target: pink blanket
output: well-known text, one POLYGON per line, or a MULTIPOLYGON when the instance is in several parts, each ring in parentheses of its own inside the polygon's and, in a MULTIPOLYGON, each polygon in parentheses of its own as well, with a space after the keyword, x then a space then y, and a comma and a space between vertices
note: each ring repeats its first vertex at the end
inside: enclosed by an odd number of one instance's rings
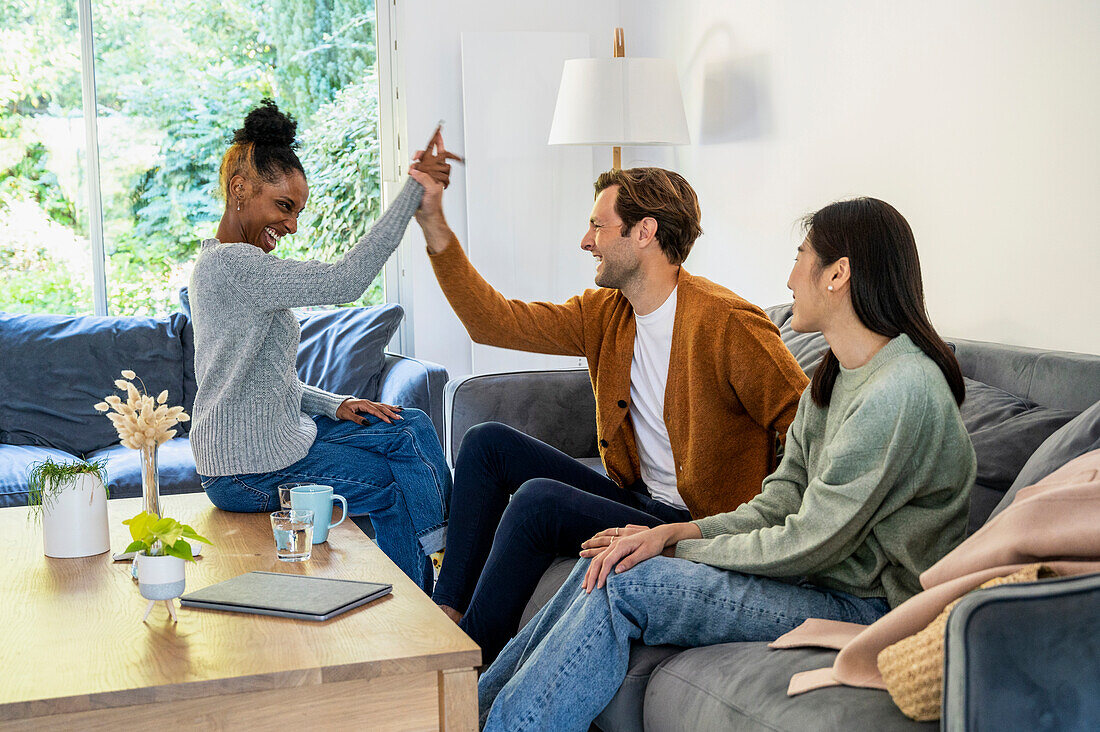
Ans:
POLYGON ((1073 460, 1034 485, 1021 489, 1008 507, 919 577, 924 590, 868 626, 812 618, 770 644, 771 648, 823 647, 841 650, 831 667, 794 674, 787 693, 795 695, 822 687, 844 685, 882 689, 886 688, 877 667, 877 655, 886 647, 923 629, 951 602, 993 578, 1009 574, 1026 565, 1040 561, 1060 576, 1100 573, 1100 449, 1073 460))

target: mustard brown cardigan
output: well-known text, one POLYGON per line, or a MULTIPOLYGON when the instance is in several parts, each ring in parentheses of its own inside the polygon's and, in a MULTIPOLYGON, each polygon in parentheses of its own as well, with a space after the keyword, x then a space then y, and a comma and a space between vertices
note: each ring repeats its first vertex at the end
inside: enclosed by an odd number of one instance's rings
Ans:
MULTIPOLYGON (((663 414, 677 470, 677 488, 694 519, 729 511, 756 496, 775 463, 775 435, 785 436, 808 380, 762 310, 727 289, 681 269, 663 414)), ((443 292, 472 339, 477 343, 518 350, 586 358, 596 400, 599 451, 608 476, 626 489, 640 480, 639 459, 629 412, 630 378, 635 332, 634 309, 618 289, 592 288, 562 304, 508 300, 480 276, 455 238, 442 252, 428 255, 443 292)))

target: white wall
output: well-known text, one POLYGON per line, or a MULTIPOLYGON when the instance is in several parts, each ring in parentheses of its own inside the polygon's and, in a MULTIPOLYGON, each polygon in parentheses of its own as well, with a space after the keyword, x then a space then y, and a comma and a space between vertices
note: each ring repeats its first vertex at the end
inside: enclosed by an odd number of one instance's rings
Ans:
POLYGON ((642 157, 680 170, 699 191, 705 232, 687 266, 764 305, 788 300, 786 280, 799 234, 792 226, 799 216, 839 198, 868 194, 890 202, 910 220, 920 250, 930 314, 941 334, 1100 354, 1100 238, 1095 221, 1100 192, 1100 4, 1092 0, 946 0, 887 2, 881 0, 637 1, 622 6, 628 55, 671 57, 678 65, 694 145, 670 151, 624 151, 624 167, 642 157))
MULTIPOLYGON (((661 164, 682 172, 700 193, 705 231, 687 267, 765 305, 788 300, 785 284, 799 236, 795 224, 799 217, 843 196, 872 195, 894 204, 912 224, 921 252, 928 302, 934 322, 943 334, 1100 354, 1100 310, 1095 286, 1100 269, 1100 241, 1093 215, 1100 193, 1100 6, 1095 0, 828 0, 635 0, 628 2, 517 3, 500 0, 408 0, 397 5, 409 135, 419 142, 443 116, 448 140, 463 140, 460 34, 466 31, 558 31, 590 33, 593 51, 605 55, 613 26, 624 26, 628 55, 669 57, 679 65, 693 144, 679 148, 625 149, 623 165, 661 164)), ((412 309, 416 355, 441 362, 456 376, 471 372, 470 341, 439 292, 417 231, 408 259, 413 283, 412 309)), ((460 169, 446 195, 446 215, 464 245, 467 241, 464 177, 460 169)), ((563 256, 574 256, 577 241, 562 241, 563 256)), ((521 284, 504 294, 529 298, 521 284)), ((608 167, 607 151, 598 151, 599 169, 608 167)))
MULTIPOLYGON (((593 284, 594 259, 577 246, 593 206, 594 157, 590 146, 552 146, 547 143, 565 60, 592 56, 589 33, 537 32, 463 32, 462 41, 466 207, 468 240, 465 248, 473 264, 501 293, 519 293, 527 301, 563 302, 593 284)), ((474 343, 471 348, 471 370, 475 372, 566 368, 586 365, 584 358, 528 353, 474 343)))
MULTIPOLYGON (((610 56, 611 39, 621 5, 616 1, 557 0, 553 3, 532 3, 503 0, 403 0, 397 4, 399 42, 408 130, 414 149, 421 146, 440 118, 447 120, 443 134, 449 145, 460 151, 464 137, 460 35, 465 32, 535 31, 550 32, 584 32, 606 44, 610 56)), ((426 255, 421 234, 415 224, 411 226, 406 261, 412 283, 411 313, 415 355, 443 364, 453 377, 472 373, 470 340, 439 290, 426 255)), ((469 245, 466 214, 466 183, 463 169, 456 165, 449 188, 444 195, 445 215, 464 247, 469 245)), ((576 225, 576 237, 561 243, 563 256, 581 256, 579 241, 587 224, 587 214, 576 225)), ((510 283, 494 283, 507 296, 529 298, 534 294, 510 283)), ((523 186, 523 176, 538 175, 538 171, 501 170, 500 175, 514 177, 517 186, 523 186)), ((558 224, 553 211, 545 210, 546 222, 530 221, 531 226, 558 224)), ((487 370, 492 365, 479 362, 479 370, 487 370)), ((592 181, 580 181, 577 185, 590 186, 592 181)), ((491 256, 491 252, 481 251, 479 257, 491 256)), ((497 246, 509 246, 502 241, 497 246)))

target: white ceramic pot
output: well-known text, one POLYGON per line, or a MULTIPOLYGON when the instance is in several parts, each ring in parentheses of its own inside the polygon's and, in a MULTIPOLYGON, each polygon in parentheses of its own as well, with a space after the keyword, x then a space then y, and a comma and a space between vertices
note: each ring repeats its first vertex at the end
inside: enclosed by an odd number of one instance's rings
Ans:
POLYGON ((139 590, 142 596, 150 600, 170 600, 183 594, 185 587, 184 559, 172 556, 148 556, 143 553, 139 553, 133 558, 136 566, 139 590))
POLYGON ((45 556, 57 558, 71 558, 97 555, 109 551, 110 547, 106 493, 99 476, 92 474, 81 474, 68 479, 65 488, 54 495, 42 509, 42 521, 45 556))

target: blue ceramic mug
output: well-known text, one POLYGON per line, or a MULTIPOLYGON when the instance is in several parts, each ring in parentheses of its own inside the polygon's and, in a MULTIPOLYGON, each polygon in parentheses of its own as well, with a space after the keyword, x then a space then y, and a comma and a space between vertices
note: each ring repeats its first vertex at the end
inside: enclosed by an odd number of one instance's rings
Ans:
POLYGON ((314 512, 315 519, 313 529, 312 544, 318 544, 327 541, 328 530, 343 522, 347 516, 347 503, 344 497, 334 494, 332 486, 314 485, 298 485, 291 489, 291 508, 295 510, 310 510, 314 512), (330 523, 326 518, 331 518, 333 511, 333 501, 338 501, 341 505, 343 510, 340 519, 334 523, 330 523))

